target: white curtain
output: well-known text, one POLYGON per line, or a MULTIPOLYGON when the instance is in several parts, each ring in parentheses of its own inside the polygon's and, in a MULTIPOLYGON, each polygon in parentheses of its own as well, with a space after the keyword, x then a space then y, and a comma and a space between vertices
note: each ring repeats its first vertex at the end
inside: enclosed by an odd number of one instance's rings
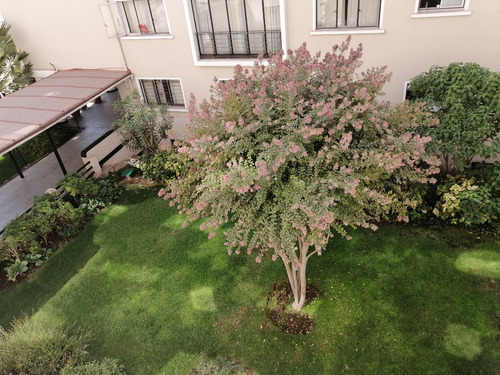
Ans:
POLYGON ((317 0, 317 28, 364 27, 370 26, 375 27, 379 27, 380 0, 317 0))
POLYGON ((167 19, 163 2, 162 0, 122 0, 123 9, 127 19, 129 28, 131 33, 168 33, 169 31, 167 19))
POLYGON ((282 47, 279 39, 279 47, 275 48, 274 38, 269 37, 272 33, 267 34, 265 31, 280 30, 279 0, 203 0, 194 0, 193 5, 193 12, 198 33, 207 33, 198 36, 202 54, 255 54, 264 50, 267 44, 267 50, 278 50, 282 47))

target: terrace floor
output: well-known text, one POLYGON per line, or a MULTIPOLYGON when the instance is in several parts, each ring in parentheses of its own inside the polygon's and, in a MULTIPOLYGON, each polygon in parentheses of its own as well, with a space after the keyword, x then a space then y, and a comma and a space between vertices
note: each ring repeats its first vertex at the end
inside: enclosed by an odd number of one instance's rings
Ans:
MULTIPOLYGON (((47 189, 56 187, 58 181, 64 176, 53 152, 47 156, 23 171, 24 178, 17 176, 0 187, 0 231, 9 222, 26 211, 32 206, 34 198, 43 194, 47 189)), ((96 104, 90 103, 87 109, 81 111, 81 115, 78 119, 78 123, 81 129, 75 137, 60 147, 58 151, 68 173, 78 170, 83 164, 81 157, 81 151, 110 129, 116 117, 111 105, 119 96, 118 91, 114 91, 103 94, 101 103, 96 104)), ((73 118, 69 120, 72 126, 78 126, 73 118)))

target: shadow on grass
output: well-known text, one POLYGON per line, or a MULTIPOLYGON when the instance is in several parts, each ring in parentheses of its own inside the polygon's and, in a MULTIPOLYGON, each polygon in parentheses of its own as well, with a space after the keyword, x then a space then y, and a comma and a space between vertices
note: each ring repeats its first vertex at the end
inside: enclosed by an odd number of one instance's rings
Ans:
MULTIPOLYGON (((115 205, 95 217, 74 240, 61 248, 53 255, 38 269, 27 278, 18 284, 3 290, 0 294, 0 326, 7 328, 14 318, 24 315, 30 316, 39 309, 63 287, 71 278, 77 274, 94 255, 98 252, 100 247, 94 241, 94 236, 101 226, 109 217, 111 212, 116 211, 115 205)), ((123 194, 121 199, 117 202, 118 207, 140 203, 156 195, 156 189, 149 191, 132 188, 123 194)))

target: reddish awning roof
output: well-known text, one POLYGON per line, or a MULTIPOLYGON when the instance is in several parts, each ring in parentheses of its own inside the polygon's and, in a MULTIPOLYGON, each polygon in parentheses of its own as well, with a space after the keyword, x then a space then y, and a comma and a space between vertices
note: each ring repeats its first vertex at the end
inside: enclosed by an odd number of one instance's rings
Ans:
POLYGON ((106 91, 114 87, 132 74, 128 71, 74 69, 74 70, 59 71, 48 77, 5 97, 0 100, 0 156, 6 153, 54 125, 106 91))

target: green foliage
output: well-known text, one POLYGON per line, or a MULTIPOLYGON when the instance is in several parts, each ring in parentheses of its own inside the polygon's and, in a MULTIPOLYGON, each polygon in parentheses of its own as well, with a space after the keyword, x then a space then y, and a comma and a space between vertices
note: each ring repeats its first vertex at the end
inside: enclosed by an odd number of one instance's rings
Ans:
POLYGON ((0 96, 4 96, 12 93, 34 82, 34 79, 32 73, 32 64, 24 62, 28 55, 26 52, 18 50, 10 34, 10 25, 3 23, 0 27, 0 96))
POLYGON ((49 244, 49 235, 63 230, 70 231, 74 233, 78 231, 81 226, 83 218, 81 211, 77 210, 68 202, 63 201, 56 193, 52 194, 45 194, 36 200, 30 212, 26 217, 28 221, 26 229, 31 230, 40 237, 42 238, 46 246, 49 244))
POLYGON ((412 97, 417 100, 426 102, 426 108, 434 113, 439 119, 439 125, 432 127, 422 126, 419 130, 422 134, 432 136, 432 141, 428 146, 429 151, 441 153, 446 162, 445 169, 450 173, 452 163, 454 168, 459 171, 469 167, 474 155, 484 158, 494 158, 500 151, 500 139, 498 135, 500 128, 500 73, 495 73, 475 63, 452 63, 445 67, 435 66, 428 71, 417 76, 412 79, 409 87, 412 97))
POLYGON ((434 181, 431 175, 437 172, 437 160, 425 153, 425 145, 431 140, 416 133, 418 126, 432 126, 435 121, 419 104, 404 103, 394 107, 377 99, 389 76, 382 67, 360 72, 362 48, 349 49, 349 40, 320 58, 320 54, 312 56, 304 45, 284 59, 277 55, 249 71, 236 66, 233 79, 213 86, 210 101, 204 101, 198 106, 192 101, 189 109, 191 120, 188 131, 192 136, 179 149, 191 163, 189 172, 172 182, 162 194, 192 220, 205 217, 201 227, 211 229, 210 238, 215 234, 214 229, 230 222, 225 232, 229 253, 258 252, 257 263, 266 254, 282 258, 295 296, 294 286, 300 285, 302 302, 293 302, 297 310, 305 298, 305 268, 310 255, 322 253, 334 233, 348 238, 346 227, 378 228, 373 222, 394 219, 408 221, 408 208, 415 208, 422 200, 416 185, 434 181))
POLYGON ((73 332, 61 327, 53 328, 26 318, 22 318, 13 322, 11 329, 7 331, 0 327, 0 375, 7 375, 15 374, 24 375, 58 375, 65 366, 73 366, 83 363, 88 357, 87 349, 91 336, 88 332, 78 329, 73 332))
POLYGON ((245 375, 254 372, 247 372, 244 366, 240 363, 229 358, 218 355, 214 361, 208 358, 205 353, 201 353, 200 364, 188 374, 190 375, 245 375))
POLYGON ((160 149, 159 151, 153 154, 146 154, 142 156, 137 166, 141 171, 144 177, 154 181, 166 182, 177 179, 182 175, 187 172, 188 169, 185 155, 178 153, 176 149, 172 149, 168 150, 164 149, 160 149))
POLYGON ((467 226, 480 226, 486 224, 495 227, 498 225, 500 216, 500 189, 498 188, 500 179, 500 166, 497 166, 483 170, 479 173, 474 173, 470 171, 467 175, 448 176, 438 185, 437 194, 439 199, 433 212, 437 217, 450 223, 455 225, 459 224, 467 226))
POLYGON ((81 176, 76 173, 70 173, 60 180, 59 180, 58 184, 75 199, 76 203, 79 204, 82 197, 92 197, 98 194, 98 187, 92 179, 87 179, 81 176))
POLYGON ((7 279, 11 281, 16 281, 16 278, 20 275, 28 271, 28 261, 24 260, 22 261, 19 259, 15 259, 14 263, 4 268, 4 271, 5 269, 7 275, 7 279))
POLYGON ((106 358, 100 361, 94 361, 80 365, 76 366, 72 366, 68 365, 61 371, 60 375, 125 375, 126 373, 124 367, 120 365, 116 359, 106 358))
POLYGON ((167 137, 167 133, 171 128, 173 120, 168 111, 168 106, 164 104, 158 105, 155 103, 145 103, 138 92, 135 91, 126 98, 113 103, 113 106, 118 115, 118 119, 113 124, 114 128, 122 137, 123 141, 130 149, 138 151, 142 150, 146 154, 155 153, 158 149, 159 143, 167 137))

